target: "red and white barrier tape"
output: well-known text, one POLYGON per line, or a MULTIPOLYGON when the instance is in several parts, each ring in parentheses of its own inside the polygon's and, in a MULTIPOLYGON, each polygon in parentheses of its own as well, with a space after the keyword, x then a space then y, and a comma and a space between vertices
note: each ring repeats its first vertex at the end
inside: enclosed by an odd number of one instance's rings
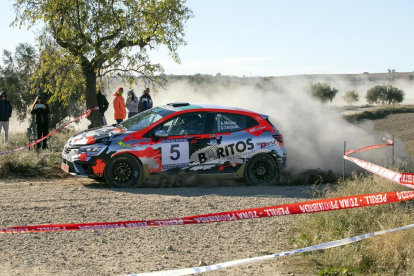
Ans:
MULTIPOLYGON (((300 253, 327 249, 348 244, 379 235, 407 229, 414 227, 414 223, 406 226, 397 228, 380 231, 352 237, 311 246, 304 248, 284 252, 276 254, 245 259, 235 260, 208 266, 188 268, 164 271, 158 271, 146 273, 134 274, 125 276, 156 275, 160 276, 185 275, 196 274, 226 268, 254 263, 265 260, 276 258, 282 256, 286 256, 300 253)), ((376 145, 370 146, 357 150, 352 150, 345 152, 344 159, 348 160, 369 171, 384 178, 405 186, 410 188, 414 188, 414 174, 410 173, 405 173, 401 174, 390 170, 369 162, 355 158, 349 157, 350 154, 357 152, 365 151, 388 146, 393 146, 393 141, 384 138, 384 140, 390 144, 384 145, 376 145)), ((360 197, 362 196, 366 199, 367 203, 375 202, 379 204, 394 202, 395 198, 390 199, 390 193, 382 193, 384 194, 368 195, 354 196, 354 200, 348 197, 348 203, 355 204, 356 203, 363 202, 360 197)), ((396 192, 397 198, 401 200, 403 196, 407 200, 412 198, 414 191, 406 191, 402 192, 396 192)), ((342 208, 344 201, 339 201, 342 208)), ((333 198, 329 204, 333 204, 333 198)), ((315 206, 313 202, 310 206, 315 206)), ((362 206, 353 206, 356 207, 364 207, 362 206)))
POLYGON ((300 214, 321 212, 356 208, 409 200, 414 198, 414 191, 404 191, 402 192, 392 192, 367 194, 326 199, 280 205, 233 211, 183 217, 179 218, 130 221, 107 222, 89 223, 63 224, 54 224, 30 226, 20 226, 5 228, 0 228, 0 233, 17 233, 40 232, 54 232, 80 230, 98 230, 115 229, 138 228, 168 226, 194 224, 199 224, 260 218, 300 214))
POLYGON ((369 146, 356 150, 350 150, 345 152, 343 158, 374 174, 398 184, 405 186, 409 188, 414 189, 414 174, 408 173, 399 173, 385 168, 367 161, 352 157, 348 155, 358 152, 371 150, 388 146, 394 146, 393 141, 384 137, 383 140, 389 144, 382 144, 369 146))
POLYGON ((332 248, 349 244, 363 240, 372 237, 393 232, 398 231, 414 228, 414 224, 410 224, 402 227, 384 230, 351 237, 311 246, 307 247, 279 253, 270 255, 256 257, 245 259, 234 260, 208 266, 188 268, 164 271, 157 271, 145 273, 126 275, 123 276, 169 276, 186 275, 197 274, 210 271, 233 267, 243 265, 249 264, 271 259, 277 258, 283 256, 289 256, 295 254, 314 251, 322 250, 332 248))
POLYGON ((98 107, 98 106, 88 110, 84 113, 77 117, 71 121, 67 123, 60 126, 53 131, 47 135, 39 139, 20 147, 16 149, 10 150, 4 152, 0 152, 0 155, 3 155, 22 150, 26 148, 31 147, 35 145, 53 135, 59 131, 66 127, 70 124, 82 118, 83 117, 87 117, 92 111, 100 109, 98 107))

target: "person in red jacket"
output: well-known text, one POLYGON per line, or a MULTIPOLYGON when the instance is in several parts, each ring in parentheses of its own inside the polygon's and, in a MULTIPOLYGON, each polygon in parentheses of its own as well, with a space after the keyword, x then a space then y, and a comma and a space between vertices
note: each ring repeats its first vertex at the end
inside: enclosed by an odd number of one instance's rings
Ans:
POLYGON ((114 111, 114 118, 118 124, 122 122, 125 119, 126 115, 125 102, 123 97, 122 96, 123 92, 123 88, 121 87, 119 87, 115 93, 114 95, 115 97, 113 101, 114 111))

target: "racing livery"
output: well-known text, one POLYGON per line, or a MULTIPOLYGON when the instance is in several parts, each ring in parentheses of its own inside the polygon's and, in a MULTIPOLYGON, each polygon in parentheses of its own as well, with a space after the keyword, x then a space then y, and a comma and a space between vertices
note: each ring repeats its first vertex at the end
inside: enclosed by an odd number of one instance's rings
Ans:
POLYGON ((156 107, 143 112, 117 125, 110 125, 81 132, 70 138, 65 145, 62 155, 62 163, 61 168, 68 173, 75 175, 96 178, 104 177, 108 184, 114 187, 131 187, 137 184, 142 177, 147 178, 153 175, 164 173, 194 172, 200 174, 239 177, 244 177, 253 184, 268 184, 276 180, 279 174, 279 170, 286 166, 286 152, 283 142, 283 136, 271 123, 266 115, 239 108, 209 105, 198 105, 186 103, 172 103, 164 106, 156 107))

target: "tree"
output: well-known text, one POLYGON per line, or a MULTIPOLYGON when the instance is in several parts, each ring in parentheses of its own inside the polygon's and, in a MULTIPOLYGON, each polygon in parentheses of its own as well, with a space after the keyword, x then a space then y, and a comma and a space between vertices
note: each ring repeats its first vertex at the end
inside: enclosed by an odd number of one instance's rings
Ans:
POLYGON ((30 79, 34 73, 38 65, 38 53, 34 47, 26 43, 21 43, 16 46, 14 53, 6 50, 3 51, 3 67, 0 68, 0 86, 6 91, 8 98, 13 104, 13 109, 15 113, 20 121, 24 120, 27 116, 27 108, 35 98, 31 94, 30 96, 31 83, 30 79))
POLYGON ((400 103, 405 99, 405 95, 404 91, 392 86, 381 85, 378 85, 371 88, 367 91, 366 98, 367 102, 371 104, 373 103, 378 104, 391 104, 400 103))
POLYGON ((343 97, 346 102, 351 105, 352 105, 353 102, 358 102, 359 100, 359 93, 354 90, 349 90, 347 91, 346 91, 343 97))
MULTIPOLYGON (((191 10, 184 5, 185 0, 114 0, 110 1, 100 0, 75 0, 71 1, 63 0, 46 1, 16 0, 14 6, 16 13, 15 25, 26 24, 30 27, 39 22, 44 22, 46 31, 52 36, 55 42, 73 56, 72 61, 77 63, 80 67, 84 78, 86 88, 84 92, 87 108, 95 107, 97 103, 95 95, 98 77, 107 75, 126 74, 132 82, 137 75, 153 85, 164 85, 160 79, 155 74, 163 72, 161 64, 151 64, 147 51, 163 45, 167 47, 173 60, 179 63, 180 61, 177 51, 178 47, 185 44, 184 37, 184 24, 192 15, 191 10)), ((102 124, 102 119, 97 112, 93 112, 90 117, 93 126, 102 124)))
POLYGON ((28 109, 31 105, 36 95, 42 97, 49 105, 51 110, 50 119, 51 126, 54 127, 64 119, 72 114, 78 114, 84 109, 84 105, 78 103, 82 101, 84 87, 83 76, 79 68, 74 67, 74 63, 70 61, 71 55, 65 54, 63 49, 52 43, 45 45, 40 54, 37 51, 32 45, 24 43, 20 43, 16 48, 14 53, 5 50, 3 53, 3 60, 4 66, 0 68, 0 87, 8 93, 8 99, 12 101, 14 113, 16 114, 19 121, 26 119, 28 114, 28 109), (52 67, 56 71, 49 71, 52 67), (50 67, 49 63, 55 65, 50 67))
POLYGON ((405 98, 405 92, 402 90, 392 86, 389 86, 387 95, 386 100, 388 104, 394 104, 403 102, 403 101, 405 98))
POLYGON ((331 102, 332 102, 338 92, 338 90, 334 88, 331 88, 330 84, 318 82, 319 83, 315 83, 311 84, 311 91, 313 96, 318 99, 323 103, 325 103, 329 100, 331 102))

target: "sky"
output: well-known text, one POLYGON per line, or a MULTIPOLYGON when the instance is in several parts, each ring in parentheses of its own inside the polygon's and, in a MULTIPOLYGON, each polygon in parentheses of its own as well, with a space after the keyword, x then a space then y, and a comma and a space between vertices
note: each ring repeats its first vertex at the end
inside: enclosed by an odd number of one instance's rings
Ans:
MULTIPOLYGON (((188 0, 187 4, 195 16, 187 22, 185 39, 188 44, 179 48, 178 52, 181 58, 181 64, 176 64, 168 55, 168 51, 162 47, 151 53, 151 61, 163 64, 166 74, 182 75, 203 74, 217 74, 241 76, 279 76, 305 74, 359 74, 365 72, 376 73, 385 72, 389 69, 394 69, 398 72, 414 72, 414 56, 412 52, 414 44, 414 35, 412 34, 414 1, 350 0, 345 1, 323 0, 308 1, 302 0, 289 1, 267 0, 256 1, 238 0, 188 0)), ((34 44, 35 31, 10 27, 15 15, 12 9, 13 0, 0 0, 1 5, 0 16, 0 50, 6 49, 13 52, 17 44, 24 42, 34 44)))

